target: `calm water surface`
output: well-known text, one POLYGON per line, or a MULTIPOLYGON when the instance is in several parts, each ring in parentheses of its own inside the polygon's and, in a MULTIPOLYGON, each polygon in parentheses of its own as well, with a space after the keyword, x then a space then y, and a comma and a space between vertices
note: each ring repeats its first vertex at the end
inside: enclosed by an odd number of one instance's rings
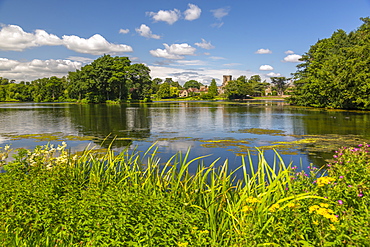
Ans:
POLYGON ((269 148, 274 145, 298 142, 308 138, 316 138, 316 142, 312 144, 289 145, 284 149, 280 150, 284 159, 288 164, 291 160, 296 164, 301 164, 305 167, 311 163, 318 165, 324 165, 326 159, 331 157, 334 148, 315 149, 321 145, 325 147, 335 139, 336 145, 346 145, 346 140, 354 140, 359 142, 370 140, 370 112, 354 111, 331 111, 290 106, 280 101, 251 101, 243 104, 233 104, 222 102, 159 102, 147 104, 93 105, 86 105, 55 103, 0 103, 0 147, 10 143, 13 148, 32 148, 38 145, 43 145, 49 142, 59 144, 65 139, 72 151, 82 150, 91 142, 96 146, 107 147, 114 136, 118 139, 112 144, 115 149, 119 150, 127 146, 131 148, 136 147, 144 151, 156 141, 161 157, 165 160, 179 151, 185 153, 190 146, 192 157, 210 154, 212 155, 204 160, 209 163, 219 157, 223 160, 228 159, 231 166, 236 167, 240 164, 241 155, 246 155, 248 148, 261 147, 269 147, 265 154, 273 160, 273 152, 269 148), (107 135, 111 135, 106 142, 102 142, 107 135), (87 138, 82 140, 77 138, 87 138))

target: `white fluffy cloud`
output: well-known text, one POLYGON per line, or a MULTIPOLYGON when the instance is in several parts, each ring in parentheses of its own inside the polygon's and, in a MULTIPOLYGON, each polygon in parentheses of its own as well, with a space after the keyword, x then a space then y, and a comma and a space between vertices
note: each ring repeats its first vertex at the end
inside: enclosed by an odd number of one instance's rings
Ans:
POLYGON ((285 62, 287 62, 297 63, 302 62, 298 60, 303 57, 301 56, 296 54, 293 54, 286 56, 284 59, 285 62))
POLYGON ((88 39, 81 38, 74 35, 70 36, 64 35, 62 39, 53 34, 49 34, 43 30, 37 30, 33 33, 26 33, 21 27, 14 25, 8 25, 1 28, 0 33, 0 49, 3 50, 22 51, 28 48, 40 46, 54 46, 63 45, 69 49, 81 53, 85 53, 95 55, 100 55, 110 53, 132 52, 132 48, 130 46, 121 44, 113 44, 108 42, 105 38, 98 34, 94 35, 88 39))
POLYGON ((191 21, 199 18, 201 14, 201 9, 197 6, 193 4, 188 4, 189 8, 190 9, 188 9, 184 12, 185 20, 187 20, 191 21))
POLYGON ((156 13, 157 12, 148 12, 147 14, 152 17, 154 21, 159 22, 157 21, 162 21, 166 22, 171 25, 177 21, 178 21, 181 16, 181 14, 179 10, 175 9, 173 10, 161 10, 156 13))
POLYGON ((255 52, 257 54, 270 54, 273 52, 271 50, 267 49, 260 49, 255 52))
POLYGON ((294 51, 290 50, 288 50, 284 52, 286 53, 284 54, 294 54, 294 51))
POLYGON ((33 33, 28 33, 24 31, 21 27, 14 25, 9 25, 1 27, 3 28, 0 31, 0 49, 5 50, 22 51, 25 49, 45 45, 62 45, 62 40, 56 36, 48 33, 43 30, 37 30, 33 33))
POLYGON ((213 49, 215 48, 211 43, 206 41, 206 40, 202 38, 201 40, 203 41, 200 43, 195 43, 195 45, 204 49, 213 49))
POLYGON ((127 45, 119 44, 113 44, 108 42, 105 38, 98 34, 96 34, 88 39, 81 38, 77 36, 73 35, 69 36, 65 35, 62 37, 65 46, 69 49, 80 53, 84 53, 96 55, 101 55, 107 53, 114 53, 131 52, 133 51, 131 47, 127 45))
POLYGON ((10 60, 6 58, 0 58, 0 71, 7 71, 12 69, 16 67, 16 66, 20 63, 14 60, 10 60))
POLYGON ((280 77, 281 75, 282 74, 278 73, 271 72, 266 75, 269 77, 280 77))
POLYGON ((150 50, 150 54, 155 57, 159 57, 169 59, 182 59, 185 57, 178 55, 169 53, 166 49, 157 49, 155 50, 150 50))
POLYGON ((121 29, 120 28, 119 33, 124 34, 130 33, 128 32, 131 30, 127 29, 121 29))
POLYGON ((56 60, 52 59, 48 60, 43 60, 35 59, 31 61, 25 62, 18 61, 5 58, 0 58, 0 66, 1 76, 12 80, 21 81, 30 81, 41 78, 55 76, 61 77, 67 75, 69 71, 74 71, 81 68, 82 64, 83 63, 75 61, 67 60, 56 60))
POLYGON ((275 69, 271 66, 269 65, 268 65, 261 65, 259 69, 259 70, 264 71, 270 71, 275 69))
POLYGON ((156 57, 160 57, 168 59, 183 59, 185 54, 186 55, 194 55, 196 48, 193 47, 188 44, 185 43, 181 44, 175 44, 169 45, 164 43, 165 49, 160 49, 152 50, 151 49, 150 54, 156 57))
POLYGON ((181 43, 183 44, 173 44, 169 46, 168 44, 162 44, 164 45, 166 50, 170 52, 168 53, 179 55, 194 55, 194 53, 196 50, 197 49, 193 47, 186 43, 181 43))
POLYGON ((143 24, 140 27, 135 29, 137 33, 138 33, 142 36, 147 38, 160 39, 161 37, 159 35, 153 34, 151 30, 147 25, 143 24))

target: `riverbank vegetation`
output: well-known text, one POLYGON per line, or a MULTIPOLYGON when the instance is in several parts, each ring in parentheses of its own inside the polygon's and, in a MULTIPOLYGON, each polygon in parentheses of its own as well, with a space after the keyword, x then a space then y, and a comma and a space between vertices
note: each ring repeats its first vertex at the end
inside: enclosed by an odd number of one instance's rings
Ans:
POLYGON ((293 104, 306 106, 347 109, 370 109, 370 72, 369 68, 370 60, 370 18, 360 18, 364 22, 358 29, 347 34, 344 30, 339 30, 335 31, 330 38, 323 39, 314 44, 302 58, 303 63, 297 66, 297 71, 294 75, 294 82, 295 88, 289 101, 293 104))
POLYGON ((81 154, 70 154, 65 143, 56 147, 49 145, 37 147, 33 150, 19 149, 11 162, 6 160, 10 150, 9 145, 0 150, 0 162, 6 172, 0 174, 1 189, 0 198, 0 238, 3 246, 289 246, 368 246, 370 242, 369 190, 370 182, 369 155, 370 145, 360 144, 355 147, 344 147, 333 153, 333 161, 321 169, 311 165, 306 171, 295 164, 285 164, 277 153, 274 164, 267 164, 262 151, 258 150, 258 162, 254 163, 251 156, 246 156, 238 169, 230 169, 227 161, 217 160, 210 164, 202 164, 202 156, 189 161, 188 154, 177 154, 167 161, 160 161, 154 145, 145 152, 125 150, 118 154, 109 149, 103 153, 87 149, 81 154), (197 166, 196 172, 191 173, 189 168, 197 166))

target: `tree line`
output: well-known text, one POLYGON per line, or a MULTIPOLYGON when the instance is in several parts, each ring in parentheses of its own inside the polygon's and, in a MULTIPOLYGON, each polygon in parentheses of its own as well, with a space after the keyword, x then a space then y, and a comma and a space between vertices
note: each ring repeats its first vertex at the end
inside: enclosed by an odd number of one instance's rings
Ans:
MULTIPOLYGON (((128 57, 113 57, 109 55, 105 55, 95 60, 90 64, 84 66, 80 69, 69 73, 66 77, 59 78, 55 76, 39 79, 29 82, 24 82, 16 83, 5 78, 0 77, 0 101, 22 101, 45 102, 77 101, 87 103, 100 103, 110 101, 120 102, 135 101, 148 101, 152 98, 162 99, 175 98, 179 96, 180 91, 191 88, 196 89, 204 88, 203 84, 195 80, 188 80, 182 87, 178 82, 174 81, 170 78, 163 80, 159 78, 151 79, 150 74, 150 69, 143 64, 132 64, 128 57)), ((220 91, 214 78, 203 93, 190 91, 189 96, 198 97, 201 99, 212 99, 221 93, 225 97, 229 99, 244 99, 250 96, 257 96, 264 95, 265 90, 270 84, 265 81, 262 83, 260 75, 255 75, 248 79, 246 76, 241 76, 236 79, 231 81, 220 91)), ((284 89, 274 82, 274 77, 271 81, 276 84, 276 90, 280 92, 284 89)), ((280 78, 285 84, 286 78, 280 78)))
POLYGON ((320 40, 315 44, 311 46, 308 52, 304 54, 301 60, 303 62, 297 66, 297 72, 293 74, 295 88, 289 100, 290 103, 305 106, 348 109, 370 109, 370 18, 360 18, 364 22, 358 29, 347 34, 344 30, 338 30, 332 34, 330 38, 320 40))
POLYGON ((95 103, 105 102, 109 100, 115 101, 132 100, 144 100, 150 98, 152 81, 150 75, 150 69, 146 66, 142 64, 131 64, 130 60, 126 57, 112 57, 109 55, 104 55, 94 61, 90 64, 84 66, 79 70, 73 72, 69 72, 67 76, 62 78, 54 77, 38 79, 30 82, 25 82, 15 83, 5 78, 0 78, 0 101, 25 101, 46 102, 75 100, 84 102, 95 103))

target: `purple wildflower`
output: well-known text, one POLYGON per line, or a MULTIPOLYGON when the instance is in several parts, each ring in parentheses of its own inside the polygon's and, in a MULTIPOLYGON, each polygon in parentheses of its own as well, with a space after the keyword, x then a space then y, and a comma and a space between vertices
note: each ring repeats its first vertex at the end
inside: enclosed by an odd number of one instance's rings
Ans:
POLYGON ((339 176, 340 179, 343 179, 345 177, 343 176, 339 176))
POLYGON ((342 205, 343 203, 343 201, 342 200, 338 200, 338 204, 342 205))
POLYGON ((363 197, 363 195, 364 194, 360 193, 359 192, 358 197, 363 197))

